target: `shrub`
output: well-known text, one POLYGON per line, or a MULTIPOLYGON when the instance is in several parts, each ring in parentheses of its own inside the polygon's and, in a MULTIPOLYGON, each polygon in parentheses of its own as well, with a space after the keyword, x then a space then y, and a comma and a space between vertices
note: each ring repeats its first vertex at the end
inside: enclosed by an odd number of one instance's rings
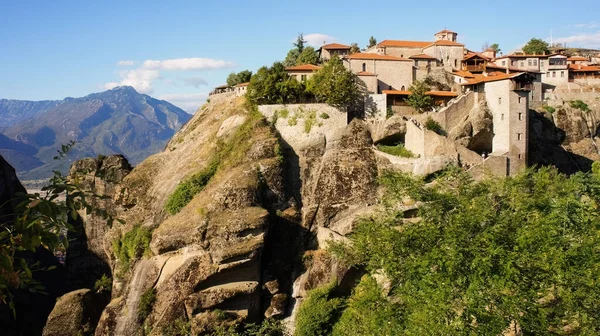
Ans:
POLYGON ((392 108, 391 107, 387 107, 386 112, 386 119, 387 119, 394 115, 394 112, 392 108))
POLYGON ((400 143, 398 143, 394 145, 387 145, 379 144, 377 145, 377 149, 388 154, 389 154, 402 157, 409 158, 415 157, 415 155, 404 147, 404 144, 400 143))
POLYGON ((156 290, 153 288, 149 288, 144 292, 140 298, 137 317, 139 322, 142 323, 149 315, 152 312, 153 306, 156 300, 156 290))
POLYGON ((555 112, 555 108, 551 106, 547 105, 544 105, 543 108, 545 111, 551 114, 553 114, 555 112))
POLYGON ((107 277, 104 273, 101 278, 97 280, 96 281, 94 285, 94 290, 97 292, 102 292, 106 291, 110 292, 112 289, 112 279, 111 277, 107 277))
POLYGON ((307 114, 304 119, 304 129, 305 133, 310 133, 311 130, 313 125, 316 123, 316 111, 314 110, 310 110, 307 114))
POLYGON ((590 112, 589 106, 581 100, 573 100, 575 101, 570 101, 570 105, 573 109, 574 108, 581 110, 583 112, 590 112))
POLYGON ((151 240, 151 232, 150 230, 139 225, 136 225, 120 239, 116 238, 113 242, 113 254, 118 258, 121 269, 124 270, 128 268, 132 260, 136 260, 145 255, 149 255, 150 253, 149 244, 151 240))
POLYGON ((191 327, 190 323, 185 316, 181 316, 174 321, 173 324, 168 325, 163 327, 162 332, 162 336, 186 336, 190 335, 191 331, 191 327))
POLYGON ((344 303, 343 299, 333 297, 333 292, 336 287, 336 280, 329 284, 313 290, 308 293, 307 299, 303 302, 298 311, 296 321, 296 336, 322 336, 329 335, 342 310, 344 303))
POLYGON ((326 113, 324 112, 320 114, 320 118, 324 119, 328 119, 331 117, 326 113))
POLYGON ((445 133, 440 124, 434 120, 430 117, 428 117, 424 125, 424 127, 428 130, 432 131, 440 135, 446 135, 443 133, 445 133))
POLYGON ((293 126, 297 125, 298 115, 297 113, 289 119, 288 120, 288 124, 289 126, 293 126))
POLYGON ((203 169, 199 172, 183 180, 169 197, 165 206, 165 209, 172 215, 176 214, 192 200, 194 196, 204 189, 207 184, 216 172, 219 164, 219 160, 213 159, 208 166, 203 169))
POLYGON ((283 118, 287 118, 289 115, 289 110, 286 108, 282 109, 278 111, 279 112, 279 116, 283 118))
POLYGON ((275 126, 278 120, 279 116, 279 111, 275 111, 273 114, 273 115, 270 122, 272 126, 275 126))

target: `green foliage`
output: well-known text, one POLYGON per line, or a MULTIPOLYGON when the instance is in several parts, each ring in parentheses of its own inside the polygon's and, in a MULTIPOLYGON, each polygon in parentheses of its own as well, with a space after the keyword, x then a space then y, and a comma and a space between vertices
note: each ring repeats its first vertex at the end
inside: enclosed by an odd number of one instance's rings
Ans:
POLYGON ((360 48, 357 43, 353 43, 349 46, 351 46, 350 50, 350 54, 358 53, 360 52, 360 48))
POLYGON ((296 319, 296 336, 322 336, 329 335, 335 323, 339 317, 344 305, 343 299, 334 297, 333 293, 336 287, 336 283, 334 280, 332 283, 313 290, 308 293, 307 299, 303 302, 298 311, 296 319))
POLYGON ((496 53, 497 54, 501 53, 501 50, 498 43, 495 43, 490 46, 490 49, 494 50, 496 53))
MULTIPOLYGON (((78 211, 83 210, 104 217, 111 226, 113 219, 105 211, 94 208, 89 201, 100 197, 96 195, 82 191, 79 178, 69 178, 54 170, 54 175, 42 189, 42 193, 28 194, 17 194, 15 199, 8 202, 19 202, 13 209, 14 213, 8 218, 0 218, 0 301, 8 306, 16 317, 13 300, 13 291, 18 289, 44 293, 44 287, 32 277, 34 272, 50 270, 54 267, 43 269, 37 264, 32 264, 31 260, 21 257, 22 252, 34 252, 39 248, 45 248, 50 251, 66 250, 68 242, 64 237, 67 231, 73 229, 68 220, 79 219, 78 211), (65 200, 60 200, 63 195, 65 200)), ((66 158, 70 150, 75 146, 76 142, 72 141, 67 144, 63 144, 54 159, 59 160, 66 158)), ((9 204, 0 204, 3 208, 9 204)))
MULTIPOLYGON (((261 324, 223 324, 218 326, 210 335, 215 336, 283 336, 285 335, 283 326, 280 321, 273 319, 264 319, 261 324)), ((226 320, 228 316, 223 311, 221 316, 218 316, 219 320, 226 320)))
POLYGON ((183 316, 178 318, 171 324, 163 327, 162 332, 162 336, 186 336, 190 335, 191 331, 191 325, 185 316, 183 316))
POLYGON ((288 119, 288 126, 293 126, 297 125, 298 118, 298 114, 296 112, 292 117, 288 119))
POLYGON ((149 316, 152 311, 154 304, 156 300, 156 291, 153 287, 148 289, 141 295, 138 308, 137 317, 139 322, 142 323, 149 316))
POLYGON ((367 49, 373 47, 377 45, 377 41, 372 35, 369 40, 369 42, 367 46, 367 49))
POLYGON ((279 116, 283 118, 287 118, 289 115, 289 110, 285 108, 284 108, 280 110, 278 110, 278 112, 279 116))
POLYGON ((294 103, 302 99, 305 95, 305 88, 303 83, 289 76, 285 70, 285 66, 281 62, 276 62, 270 67, 262 67, 251 77, 247 92, 247 97, 252 104, 277 104, 294 103))
POLYGON ((433 105, 433 98, 425 94, 431 89, 424 81, 415 80, 408 89, 412 93, 406 99, 407 104, 413 107, 419 112, 423 112, 428 109, 433 105))
POLYGON ((522 49, 525 54, 549 54, 550 50, 549 49, 549 44, 543 40, 541 39, 536 38, 532 38, 522 49))
POLYGON ((329 114, 328 114, 324 112, 322 113, 318 116, 322 119, 328 119, 330 118, 329 114))
POLYGON ((547 112, 551 114, 552 114, 556 111, 554 107, 548 105, 544 105, 542 108, 547 112))
POLYGON ((303 33, 300 33, 297 38, 296 42, 294 42, 294 46, 300 53, 305 49, 304 44, 308 41, 304 40, 303 33))
POLYGON ((101 278, 97 280, 96 281, 94 285, 94 290, 97 292, 101 292, 108 291, 108 292, 112 291, 112 278, 107 276, 105 275, 107 274, 103 274, 101 278))
MULTIPOLYGON (((596 335, 600 330, 600 287, 596 284, 600 276, 600 211, 600 175, 579 173, 569 177, 559 173, 553 168, 542 168, 537 171, 529 170, 515 177, 474 182, 467 173, 452 171, 439 177, 435 184, 425 185, 424 181, 404 174, 386 173, 380 181, 386 190, 383 211, 376 216, 361 219, 351 237, 351 245, 338 244, 331 250, 346 262, 363 267, 372 274, 382 269, 391 282, 390 302, 397 302, 399 306, 371 308, 396 325, 395 330, 403 335, 500 335, 513 321, 517 322, 525 335, 567 334, 566 329, 572 329, 571 334, 596 335), (400 204, 408 204, 409 200, 421 202, 418 222, 404 222, 400 204)), ((369 324, 380 315, 371 317, 366 308, 342 314, 360 318, 357 324, 369 324)), ((348 322, 347 330, 361 328, 348 322)), ((378 302, 371 294, 366 303, 378 302)), ((342 321, 352 321, 350 317, 340 319, 340 326, 342 321)))
POLYGON ((243 83, 246 83, 250 81, 252 74, 252 72, 248 70, 244 70, 237 73, 233 72, 228 75, 227 80, 227 85, 232 86, 243 83))
POLYGON ((570 101, 570 106, 573 108, 579 109, 581 111, 587 113, 591 111, 586 103, 581 100, 572 100, 574 101, 570 101))
POLYGON ((441 135, 444 135, 445 133, 443 129, 439 123, 434 120, 430 117, 429 116, 425 122, 424 126, 426 129, 434 132, 441 135))
MULTIPOLYGON (((294 47, 290 49, 283 63, 284 67, 288 67, 301 64, 308 64, 306 63, 299 63, 299 59, 303 53, 306 48, 312 48, 312 51, 316 53, 312 47, 305 48, 304 45, 306 43, 301 32, 297 38, 296 42, 293 43, 294 47)), ((311 58, 311 53, 304 53, 303 59, 311 58)), ((310 64, 317 64, 315 63, 307 63, 310 64)))
POLYGON ((152 236, 152 232, 148 229, 140 225, 136 225, 122 237, 113 240, 112 246, 114 255, 118 260, 120 269, 125 270, 129 268, 130 262, 138 259, 144 256, 149 256, 151 252, 150 251, 149 246, 152 236))
POLYGON ((345 68, 340 58, 335 54, 329 61, 308 80, 307 85, 307 91, 315 95, 318 100, 339 108, 345 107, 362 102, 362 98, 365 92, 364 83, 354 74, 345 68))
POLYGON ((411 158, 415 157, 415 155, 407 149, 405 147, 403 143, 398 143, 394 145, 387 145, 379 144, 377 145, 377 149, 383 152, 393 155, 407 158, 411 158))
POLYGON ((381 289, 373 278, 368 275, 364 275, 347 302, 347 307, 343 312, 338 322, 334 325, 332 335, 335 336, 341 336, 362 335, 366 336, 375 335, 402 335, 402 319, 403 313, 401 305, 392 303, 382 296, 381 289))
POLYGON ((316 122, 316 111, 314 110, 309 110, 306 114, 304 118, 304 132, 309 134, 313 126, 316 122))
POLYGON ((296 65, 311 64, 315 65, 317 64, 319 60, 319 56, 317 52, 312 46, 308 46, 303 49, 299 54, 296 60, 296 65))
POLYGON ((386 119, 387 119, 393 116, 394 115, 394 111, 393 111, 392 107, 387 107, 386 112, 386 119))
POLYGON ((203 190, 217 170, 219 163, 217 160, 212 160, 207 167, 185 179, 180 183, 169 197, 165 206, 165 209, 172 215, 177 213, 191 201, 196 194, 203 190))

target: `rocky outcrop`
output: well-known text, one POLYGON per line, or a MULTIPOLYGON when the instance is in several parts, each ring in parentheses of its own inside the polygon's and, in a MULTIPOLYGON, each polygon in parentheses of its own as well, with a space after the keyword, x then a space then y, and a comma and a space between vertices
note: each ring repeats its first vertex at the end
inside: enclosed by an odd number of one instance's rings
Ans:
POLYGON ((0 158, 0 223, 9 222, 14 220, 15 209, 20 200, 16 198, 16 194, 26 192, 25 188, 21 184, 17 177, 15 170, 1 155, 0 158))
POLYGON ((489 154, 492 150, 493 128, 493 117, 485 102, 481 102, 472 109, 456 126, 449 130, 448 134, 448 138, 467 148, 479 153, 485 152, 489 154))
POLYGON ((55 307, 49 316, 45 327, 43 331, 43 336, 70 336, 87 335, 92 334, 100 316, 100 314, 104 306, 97 302, 98 296, 94 296, 92 292, 88 289, 81 289, 66 294, 57 299, 55 307))

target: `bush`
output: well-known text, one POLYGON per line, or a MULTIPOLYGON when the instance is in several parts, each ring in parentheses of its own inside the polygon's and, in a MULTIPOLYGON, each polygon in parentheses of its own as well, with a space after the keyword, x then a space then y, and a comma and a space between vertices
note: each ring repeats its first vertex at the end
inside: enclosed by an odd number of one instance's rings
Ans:
POLYGON ((191 201, 195 195, 202 191, 216 172, 219 164, 218 160, 215 159, 210 162, 208 166, 197 173, 183 180, 169 197, 165 206, 165 208, 171 215, 175 215, 177 213, 191 201))
POLYGON ((548 105, 544 105, 543 108, 545 111, 551 114, 553 114, 555 112, 555 108, 548 105))
POLYGON ((113 252, 115 256, 119 261, 119 265, 122 270, 126 270, 129 266, 131 261, 150 254, 149 244, 150 244, 152 234, 150 230, 139 225, 136 225, 120 239, 116 238, 113 242, 113 252))
POLYGON ((279 110, 278 109, 279 115, 282 118, 287 118, 289 115, 289 110, 286 108, 283 109, 279 110))
POLYGON ((313 290, 308 293, 307 299, 303 302, 298 311, 296 319, 296 336, 322 336, 329 335, 343 308, 344 303, 343 299, 333 297, 333 292, 337 286, 334 280, 332 283, 313 290))
POLYGON ((310 133, 311 130, 313 125, 316 123, 316 111, 314 110, 310 110, 307 114, 304 119, 304 129, 305 133, 310 133))
POLYGON ((328 119, 331 117, 326 113, 324 112, 320 114, 320 118, 323 119, 328 119))
POLYGON ((428 130, 432 131, 440 135, 445 135, 445 133, 440 124, 434 120, 430 117, 428 117, 424 125, 424 127, 428 130))
POLYGON ((293 126, 297 125, 298 115, 299 114, 295 113, 294 116, 293 116, 289 119, 288 120, 288 124, 289 126, 293 126))
POLYGON ((573 100, 575 101, 570 101, 570 105, 573 109, 574 108, 581 110, 583 112, 590 112, 589 106, 581 100, 573 100))
POLYGON ((162 332, 162 336, 186 336, 190 335, 191 331, 191 327, 190 323, 185 316, 183 316, 178 318, 171 324, 163 327, 162 332))
POLYGON ((394 111, 393 111, 392 107, 387 107, 386 112, 386 119, 387 119, 393 116, 394 115, 394 111))
POLYGON ((387 145, 379 144, 377 145, 377 149, 388 154, 394 155, 400 157, 411 158, 415 157, 415 155, 404 147, 404 144, 400 143, 393 145, 387 145))
POLYGON ((112 279, 111 277, 107 277, 106 274, 103 274, 102 277, 95 282, 94 289, 97 292, 102 292, 106 291, 110 292, 112 289, 112 279))
POLYGON ((156 290, 153 288, 149 288, 144 292, 140 298, 137 317, 139 322, 142 324, 152 311, 153 307, 156 300, 156 290))

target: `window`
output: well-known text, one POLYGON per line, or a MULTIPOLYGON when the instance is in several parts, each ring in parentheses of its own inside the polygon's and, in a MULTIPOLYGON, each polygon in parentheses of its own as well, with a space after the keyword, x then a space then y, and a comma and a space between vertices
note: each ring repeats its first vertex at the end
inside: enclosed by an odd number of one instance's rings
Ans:
POLYGON ((522 97, 518 97, 518 102, 520 105, 522 97))
POLYGON ((403 58, 404 58, 404 55, 402 53, 400 57, 403 58))
POLYGON ((518 158, 521 159, 522 159, 522 154, 518 154, 518 158))
POLYGON ((501 120, 504 120, 504 114, 501 114, 501 120))
POLYGON ((550 77, 550 72, 547 72, 547 77, 550 77))
POLYGON ((306 81, 307 77, 307 75, 301 75, 301 81, 304 81, 302 82, 306 81))
POLYGON ((389 86, 388 90, 392 90, 393 89, 392 86, 389 86))
POLYGON ((564 71, 561 71, 561 78, 564 78, 564 71))
POLYGON ((522 133, 517 133, 517 140, 522 140, 522 133))
POLYGON ((506 65, 506 61, 502 61, 502 66, 505 66, 506 65))
POLYGON ((363 72, 366 71, 366 63, 363 63, 362 66, 362 70, 363 72))
POLYGON ((522 113, 518 113, 518 116, 519 120, 522 120, 522 113))
POLYGON ((462 79, 460 77, 459 79, 459 83, 462 83, 462 79))
POLYGON ((533 60, 533 65, 536 66, 537 66, 538 61, 537 60, 533 60))
POLYGON ((520 64, 521 68, 525 67, 524 66, 524 61, 521 61, 520 64))
POLYGON ((454 62, 454 66, 456 69, 457 65, 457 59, 455 59, 454 62))
POLYGON ((405 91, 405 86, 402 86, 401 89, 401 91, 405 91))
POLYGON ((531 67, 532 65, 532 60, 528 60, 528 66, 531 67))
POLYGON ((543 67, 544 67, 544 61, 542 60, 540 60, 540 66, 543 67))
POLYGON ((555 78, 556 76, 556 71, 553 71, 552 73, 552 77, 555 78))
POLYGON ((499 106, 502 102, 501 101, 501 97, 500 98, 499 96, 498 101, 499 106))

